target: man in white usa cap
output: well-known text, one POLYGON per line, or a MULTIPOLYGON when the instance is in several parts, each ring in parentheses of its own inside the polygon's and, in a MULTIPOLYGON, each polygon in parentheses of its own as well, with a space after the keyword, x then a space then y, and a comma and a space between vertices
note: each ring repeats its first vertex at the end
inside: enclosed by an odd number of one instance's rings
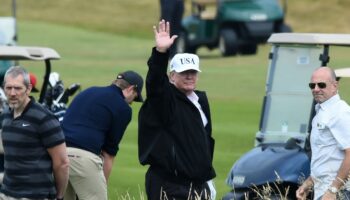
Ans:
POLYGON ((193 54, 185 53, 181 53, 183 54, 176 54, 172 59, 170 63, 170 75, 169 73, 170 82, 175 85, 175 87, 187 95, 193 95, 195 90, 198 79, 198 72, 201 72, 199 68, 199 59, 197 55, 193 54))
POLYGON ((169 55, 169 49, 177 36, 170 37, 170 27, 169 23, 161 20, 158 28, 154 27, 156 46, 152 49, 152 54, 148 61, 148 70, 146 82, 147 97, 139 112, 139 131, 138 135, 139 153, 139 159, 141 164, 150 166, 145 176, 147 198, 150 200, 168 199, 185 200, 189 199, 206 200, 215 198, 215 190, 211 181, 216 175, 212 164, 214 148, 214 140, 212 136, 211 118, 208 99, 205 92, 196 90, 196 85, 198 80, 199 68, 199 59, 197 55, 191 54, 176 54, 172 59, 169 66, 169 77, 167 71, 169 55))

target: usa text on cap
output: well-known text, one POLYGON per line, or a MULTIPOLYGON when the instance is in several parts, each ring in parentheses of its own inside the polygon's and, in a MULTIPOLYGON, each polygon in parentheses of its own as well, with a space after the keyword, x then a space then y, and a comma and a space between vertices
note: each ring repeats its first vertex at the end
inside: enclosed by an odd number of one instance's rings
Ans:
POLYGON ((170 71, 174 71, 178 73, 189 70, 194 70, 200 72, 201 72, 199 68, 199 60, 198 56, 194 54, 184 53, 177 53, 172 59, 170 63, 170 71))

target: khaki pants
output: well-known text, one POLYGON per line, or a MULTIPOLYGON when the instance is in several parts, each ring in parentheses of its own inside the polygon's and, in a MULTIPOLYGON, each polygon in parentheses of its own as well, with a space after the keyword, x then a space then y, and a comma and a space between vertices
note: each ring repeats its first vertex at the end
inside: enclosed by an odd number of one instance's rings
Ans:
POLYGON ((76 148, 67 147, 68 156, 70 161, 69 176, 69 181, 66 192, 64 198, 66 200, 75 200, 76 194, 80 200, 107 200, 107 186, 106 181, 103 170, 103 163, 102 159, 98 156, 90 152, 76 148))

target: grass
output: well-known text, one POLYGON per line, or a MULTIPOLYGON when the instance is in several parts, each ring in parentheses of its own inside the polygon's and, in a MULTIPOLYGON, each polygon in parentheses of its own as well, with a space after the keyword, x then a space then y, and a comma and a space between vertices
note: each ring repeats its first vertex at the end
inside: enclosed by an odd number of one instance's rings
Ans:
MULTIPOLYGON (((217 172, 216 184, 219 196, 230 190, 225 184, 225 178, 234 161, 253 146, 253 139, 258 127, 258 120, 263 92, 267 61, 261 62, 256 58, 250 56, 242 57, 221 58, 216 51, 211 53, 201 48, 200 53, 204 57, 201 61, 202 71, 198 88, 207 91, 211 105, 213 121, 214 137, 216 141, 216 147, 214 159, 214 166, 217 172), (246 86, 242 88, 242 82, 246 86)), ((138 39, 97 32, 91 32, 82 29, 28 21, 20 23, 19 27, 22 34, 21 44, 28 45, 51 46, 61 54, 62 59, 53 63, 54 70, 59 72, 66 86, 76 82, 81 83, 83 88, 95 85, 107 85, 116 76, 117 72, 127 69, 132 69, 139 72, 145 77, 147 69, 146 63, 154 41, 147 39, 138 39)), ((139 164, 137 153, 137 113, 141 104, 133 103, 133 119, 120 145, 120 150, 116 158, 113 171, 110 179, 109 188, 110 199, 117 199, 127 194, 138 199, 140 191, 144 191, 144 175, 147 168, 139 164)), ((43 73, 43 67, 38 63, 24 62, 20 64, 37 74, 39 80, 43 73)), ((268 46, 262 46, 259 57, 266 57, 268 50, 268 46)))
MULTIPOLYGON (((62 0, 58 1, 38 0, 17 0, 17 15, 19 20, 31 20, 78 27, 103 32, 107 32, 115 34, 119 34, 136 37, 152 37, 151 27, 156 23, 159 18, 159 0, 144 0, 140 1, 118 0, 91 0, 87 2, 84 0, 62 0)), ((289 0, 287 6, 286 22, 292 26, 294 31, 299 32, 333 32, 350 33, 350 28, 347 24, 350 18, 350 13, 347 11, 350 6, 350 1, 346 0, 309 0, 297 1, 289 0)), ((11 15, 11 0, 0 0, 0 16, 11 15)), ((191 6, 191 1, 186 1, 186 16, 190 14, 191 6)), ((278 0, 282 2, 285 0, 278 0)))
MULTIPOLYGON (((153 46, 152 25, 156 23, 158 18, 158 1, 151 0, 135 1, 131 2, 126 0, 92 0, 88 2, 81 0, 70 1, 66 0, 57 1, 37 0, 17 0, 18 4, 19 34, 19 44, 24 45, 47 46, 54 48, 61 54, 62 59, 53 63, 54 70, 59 72, 66 86, 76 82, 81 83, 83 88, 95 85, 107 85, 120 71, 131 69, 139 72, 145 77, 147 69, 146 62, 153 46)), ((264 94, 266 72, 268 63, 267 57, 270 45, 261 45, 256 56, 221 57, 216 50, 211 52, 204 48, 200 49, 198 53, 201 58, 202 71, 199 82, 198 89, 206 90, 210 100, 213 120, 213 135, 216 140, 214 164, 217 174, 215 181, 218 199, 231 189, 225 185, 225 178, 233 163, 244 153, 253 147, 255 134, 258 128, 262 98, 264 94)), ((137 146, 137 114, 140 104, 133 103, 133 118, 120 145, 120 150, 116 158, 110 180, 108 191, 111 199, 142 199, 144 195, 144 176, 146 168, 138 163, 137 146)), ((287 22, 292 25, 295 31, 308 32, 350 32, 350 26, 347 26, 350 15, 346 10, 350 3, 346 0, 305 0, 303 1, 288 1, 287 22)), ((350 62, 347 52, 340 48, 335 50, 338 56, 331 59, 331 66, 338 67, 348 67, 350 62)), ((36 73, 40 82, 43 73, 43 67, 41 63, 29 63, 25 62, 21 64, 36 73)), ((340 88, 341 94, 350 102, 349 80, 343 80, 340 88)), ((9 13, 9 0, 0 0, 0 15, 9 13)))
MULTIPOLYGON (((269 45, 259 46, 259 53, 255 56, 243 56, 223 58, 219 56, 217 52, 209 52, 205 49, 200 49, 202 71, 198 88, 207 91, 211 105, 213 121, 213 135, 216 140, 216 145, 214 159, 214 164, 217 174, 215 181, 219 198, 231 189, 225 185, 226 176, 235 160, 247 151, 253 147, 255 133, 258 128, 262 98, 264 94, 264 85, 268 61, 266 60, 269 50, 269 45)), ((117 72, 127 69, 132 69, 139 72, 145 77, 147 69, 146 64, 153 43, 152 39, 137 39, 105 33, 88 31, 82 29, 44 23, 28 21, 23 21, 19 25, 22 34, 21 45, 35 45, 52 47, 61 53, 62 59, 53 63, 54 70, 60 73, 62 79, 67 86, 75 82, 81 83, 83 88, 95 85, 107 85, 115 77, 117 72)), ((139 164, 137 152, 137 113, 141 104, 133 103, 133 118, 120 145, 120 150, 116 158, 110 180, 109 189, 110 199, 124 199, 129 197, 137 199, 141 198, 140 194, 144 194, 144 175, 147 168, 139 164)), ((337 66, 346 66, 350 61, 345 51, 336 49, 338 57, 331 63, 337 66)), ((43 73, 43 67, 36 63, 21 63, 40 77, 43 73)))

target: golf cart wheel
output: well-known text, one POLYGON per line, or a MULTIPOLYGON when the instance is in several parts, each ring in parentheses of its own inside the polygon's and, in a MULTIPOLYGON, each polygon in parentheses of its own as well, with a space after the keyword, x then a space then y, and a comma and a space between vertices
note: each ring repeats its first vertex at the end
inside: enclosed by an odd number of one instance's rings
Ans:
POLYGON ((181 32, 176 40, 176 49, 177 53, 191 53, 195 54, 197 49, 196 48, 196 47, 190 44, 188 40, 188 37, 186 32, 181 32))
POLYGON ((219 47, 220 51, 223 56, 227 56, 236 55, 238 51, 238 40, 237 35, 235 31, 231 29, 224 29, 220 32, 219 43, 219 47))
POLYGON ((287 33, 292 32, 292 28, 289 26, 283 23, 279 25, 277 29, 277 32, 280 33, 287 33))
POLYGON ((240 53, 243 55, 251 55, 256 54, 257 50, 257 44, 243 44, 245 45, 240 45, 239 48, 240 53))

